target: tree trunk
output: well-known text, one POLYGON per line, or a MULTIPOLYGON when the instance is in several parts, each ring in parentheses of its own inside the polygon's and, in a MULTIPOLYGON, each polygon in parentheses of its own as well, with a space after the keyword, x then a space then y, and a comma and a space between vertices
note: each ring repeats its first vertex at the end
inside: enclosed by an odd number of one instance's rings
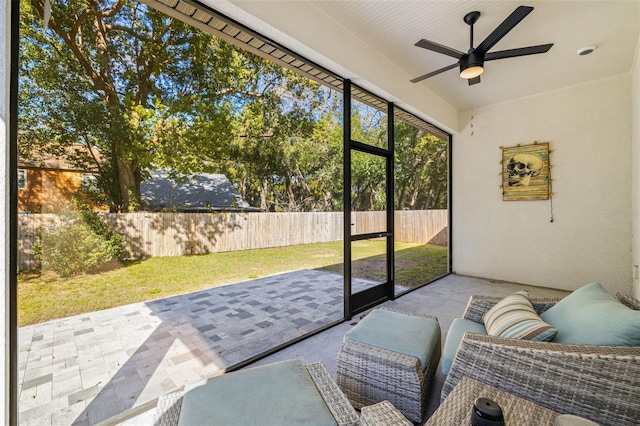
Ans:
POLYGON ((404 201, 406 186, 402 184, 396 187, 398 195, 397 199, 395 201, 395 209, 398 210, 402 210, 404 201))
POLYGON ((267 199, 268 187, 268 183, 267 179, 263 179, 262 187, 260 193, 260 207, 262 211, 267 211, 267 199))
POLYGON ((297 204, 295 199, 295 195, 293 191, 293 187, 292 182, 289 176, 287 175, 285 180, 286 190, 288 198, 288 205, 289 211, 297 211, 297 204))
MULTIPOLYGON (((126 161, 121 154, 116 155, 117 161, 116 161, 119 185, 122 201, 121 206, 121 212, 131 212, 139 210, 141 207, 140 182, 140 174, 137 166, 135 162, 126 161)), ((116 152, 120 150, 116 147, 116 152)))
POLYGON ((323 211, 330 212, 328 211, 332 211, 332 199, 333 197, 331 192, 330 191, 326 191, 324 197, 324 202, 323 211))
POLYGON ((419 194, 419 189, 416 183, 416 185, 413 190, 410 198, 409 207, 410 210, 416 210, 417 206, 416 207, 419 194))

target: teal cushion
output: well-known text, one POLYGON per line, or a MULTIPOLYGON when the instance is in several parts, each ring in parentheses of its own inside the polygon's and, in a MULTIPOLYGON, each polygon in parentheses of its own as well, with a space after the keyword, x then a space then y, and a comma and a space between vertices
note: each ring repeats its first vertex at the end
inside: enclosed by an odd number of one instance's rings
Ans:
POLYGON ((447 334, 442 355, 441 371, 446 376, 450 369, 456 352, 465 332, 477 333, 486 335, 487 333, 484 325, 473 321, 461 318, 455 318, 449 328, 447 334))
POLYGON ((529 293, 525 290, 517 292, 502 299, 482 316, 488 335, 501 337, 537 341, 549 341, 553 339, 557 333, 557 329, 541 320, 533 307, 529 298, 529 293))
POLYGON ((559 330, 553 342, 569 344, 628 346, 640 346, 640 311, 635 311, 625 306, 610 296, 600 284, 595 282, 584 286, 568 295, 552 307, 540 315, 542 319, 559 330))
POLYGON ((336 425, 335 421, 303 363, 298 360, 290 360, 225 374, 196 383, 185 392, 179 419, 179 426, 224 425, 271 425, 275 426, 286 425, 311 425, 315 426, 336 425))
POLYGON ((440 329, 437 321, 429 319, 407 315, 400 313, 375 309, 362 320, 345 335, 344 341, 351 340, 396 352, 417 358, 420 362, 422 369, 426 368, 428 362, 440 337, 440 329))

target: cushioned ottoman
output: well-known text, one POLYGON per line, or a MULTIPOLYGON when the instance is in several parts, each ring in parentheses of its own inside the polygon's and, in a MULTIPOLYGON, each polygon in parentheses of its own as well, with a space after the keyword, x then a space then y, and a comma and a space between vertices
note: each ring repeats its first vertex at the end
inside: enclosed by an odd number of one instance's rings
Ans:
POLYGON ((441 333, 437 318, 418 314, 379 309, 375 309, 346 334, 337 358, 337 383, 355 408, 359 408, 388 400, 409 419, 415 422, 421 422, 426 412, 427 391, 440 358, 441 350, 441 333))
MULTIPOLYGON (((309 425, 326 426, 354 425, 358 424, 358 416, 321 363, 310 364, 306 366, 298 360, 289 360, 225 374, 197 382, 185 389, 182 400, 175 403, 179 426, 228 425, 259 426, 309 425)), ((161 413, 163 418, 168 416, 161 413)))

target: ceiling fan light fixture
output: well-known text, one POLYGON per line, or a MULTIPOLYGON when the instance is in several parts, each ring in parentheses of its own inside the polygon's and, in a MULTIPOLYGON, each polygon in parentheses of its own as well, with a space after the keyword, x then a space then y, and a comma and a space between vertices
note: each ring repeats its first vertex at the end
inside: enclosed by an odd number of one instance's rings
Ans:
POLYGON ((460 77, 466 79, 472 79, 477 77, 481 75, 484 71, 483 64, 484 60, 483 55, 479 55, 474 52, 470 52, 470 53, 464 56, 460 60, 460 77))
POLYGON ((465 69, 460 71, 460 77, 466 79, 471 79, 475 78, 479 76, 484 72, 484 68, 483 67, 479 65, 474 65, 476 66, 471 66, 465 69))

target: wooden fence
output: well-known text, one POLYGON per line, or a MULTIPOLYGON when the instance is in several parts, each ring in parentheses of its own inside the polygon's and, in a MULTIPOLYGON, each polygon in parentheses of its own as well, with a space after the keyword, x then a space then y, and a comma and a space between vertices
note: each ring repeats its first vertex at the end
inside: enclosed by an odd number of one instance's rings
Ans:
MULTIPOLYGON (((281 213, 143 213, 104 214, 103 218, 119 233, 126 237, 127 258, 136 259, 160 256, 177 256, 316 243, 343 240, 343 212, 281 213)), ((447 210, 422 210, 418 211, 395 211, 395 241, 447 245, 447 210)), ((34 241, 43 226, 59 224, 61 220, 59 216, 51 214, 25 214, 18 217, 18 263, 21 270, 32 269, 37 266, 31 253, 34 241)), ((352 217, 352 228, 355 234, 383 231, 387 228, 384 212, 353 212, 352 217)))

